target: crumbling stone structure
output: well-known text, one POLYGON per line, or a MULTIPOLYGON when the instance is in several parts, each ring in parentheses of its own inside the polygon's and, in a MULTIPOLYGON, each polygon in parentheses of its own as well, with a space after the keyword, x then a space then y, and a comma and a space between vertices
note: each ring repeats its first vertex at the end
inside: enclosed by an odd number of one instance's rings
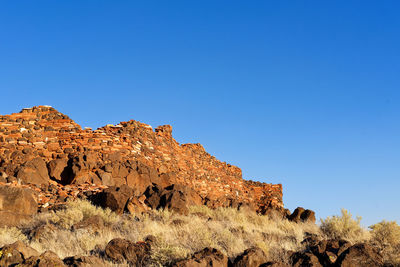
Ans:
POLYGON ((212 207, 248 205, 263 213, 271 209, 282 209, 282 186, 243 180, 240 168, 220 161, 206 152, 201 144, 179 144, 172 136, 172 129, 170 125, 159 126, 155 130, 149 125, 132 120, 114 125, 108 125, 95 130, 88 128, 83 129, 67 116, 48 106, 36 106, 10 115, 0 116, 0 176, 16 180, 23 184, 46 184, 56 182, 63 185, 88 183, 106 186, 119 186, 125 184, 134 189, 137 195, 141 195, 149 185, 156 184, 163 187, 173 184, 179 184, 189 187, 197 192, 206 204, 212 207))

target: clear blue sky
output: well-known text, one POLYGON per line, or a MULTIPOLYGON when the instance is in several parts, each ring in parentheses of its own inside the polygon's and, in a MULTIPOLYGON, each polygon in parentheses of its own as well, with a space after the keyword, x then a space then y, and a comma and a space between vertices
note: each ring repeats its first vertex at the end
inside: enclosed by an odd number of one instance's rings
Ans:
POLYGON ((22 108, 43 104, 51 105, 83 126, 97 127, 110 123, 133 119, 154 125, 173 124, 175 137, 180 143, 199 142, 212 154, 223 160, 241 167, 245 178, 283 184, 285 206, 291 209, 300 206, 316 210, 318 218, 338 214, 342 207, 363 218, 363 224, 369 225, 383 219, 400 221, 400 127, 399 123, 400 107, 400 5, 398 1, 121 1, 97 1, 1 1, 0 6, 0 115, 16 112, 22 108))

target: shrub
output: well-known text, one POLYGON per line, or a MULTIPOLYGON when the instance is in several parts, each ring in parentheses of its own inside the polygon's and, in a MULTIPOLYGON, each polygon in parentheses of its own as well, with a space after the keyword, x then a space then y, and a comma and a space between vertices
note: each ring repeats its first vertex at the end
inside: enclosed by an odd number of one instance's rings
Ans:
POLYGON ((347 240, 352 243, 361 242, 367 240, 369 235, 368 231, 360 225, 361 217, 356 217, 356 219, 353 219, 351 213, 344 209, 341 209, 341 216, 336 215, 331 217, 327 217, 325 220, 321 219, 321 227, 320 225, 321 230, 328 238, 335 239, 343 239, 347 240))
POLYGON ((371 233, 371 237, 373 241, 377 242, 383 246, 395 246, 400 244, 400 226, 394 221, 390 221, 388 222, 384 220, 381 222, 368 227, 372 229, 371 233))
POLYGON ((371 235, 371 241, 380 249, 383 256, 388 265, 400 265, 400 226, 394 221, 390 221, 388 222, 384 220, 379 223, 373 225, 368 228, 372 228, 371 235))

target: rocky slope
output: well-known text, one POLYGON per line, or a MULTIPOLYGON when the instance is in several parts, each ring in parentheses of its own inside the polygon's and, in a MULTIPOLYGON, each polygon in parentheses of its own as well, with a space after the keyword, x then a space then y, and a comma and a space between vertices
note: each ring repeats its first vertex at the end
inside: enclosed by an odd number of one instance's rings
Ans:
POLYGON ((39 193, 37 200, 40 205, 52 205, 72 197, 78 193, 70 188, 90 187, 97 192, 109 186, 126 185, 134 190, 136 196, 142 196, 149 186, 156 185, 161 188, 174 184, 183 186, 195 191, 201 198, 202 203, 212 207, 246 205, 264 214, 272 209, 282 210, 282 186, 243 180, 240 168, 220 161, 206 152, 200 144, 179 144, 172 136, 172 127, 168 125, 160 126, 153 130, 152 126, 132 120, 114 125, 108 125, 96 130, 82 128, 67 116, 47 105, 24 109, 20 112, 0 117, 0 182, 12 182, 20 184, 27 184, 39 193))

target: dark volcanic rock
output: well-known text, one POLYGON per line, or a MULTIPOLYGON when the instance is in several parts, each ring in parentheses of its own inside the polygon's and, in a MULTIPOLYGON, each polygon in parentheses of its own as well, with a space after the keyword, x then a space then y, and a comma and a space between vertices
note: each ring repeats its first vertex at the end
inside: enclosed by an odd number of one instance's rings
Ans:
POLYGON ((28 246, 22 242, 20 241, 15 242, 15 243, 8 245, 5 246, 0 249, 0 266, 12 266, 12 265, 21 263, 26 259, 32 256, 36 256, 41 255, 36 250, 28 246))
POLYGON ((315 212, 311 210, 305 210, 304 208, 300 207, 299 207, 294 210, 294 212, 287 218, 291 221, 299 223, 299 222, 314 223, 315 223, 316 219, 315 218, 315 212))
POLYGON ((193 190, 187 187, 179 185, 171 185, 162 190, 157 184, 147 188, 145 192, 146 199, 145 203, 154 209, 166 209, 174 211, 183 214, 188 214, 190 206, 197 205, 202 205, 202 198, 193 190))
POLYGON ((266 255, 263 250, 257 247, 253 247, 244 251, 241 255, 237 256, 233 263, 232 267, 257 267, 261 265, 262 263, 266 262, 267 258, 266 255))
POLYGON ((228 259, 226 255, 216 249, 212 248, 207 248, 195 253, 190 259, 182 260, 177 262, 172 266, 177 267, 227 267, 228 263, 228 259))
POLYGON ((39 256, 32 256, 25 260, 23 264, 18 265, 18 266, 25 267, 43 267, 54 266, 61 267, 66 266, 63 262, 54 252, 50 251, 46 251, 39 256))
POLYGON ((83 267, 100 266, 104 266, 104 264, 102 260, 94 256, 75 256, 71 257, 68 257, 63 260, 63 262, 67 265, 71 267, 83 267))
POLYGON ((148 259, 151 247, 148 243, 144 242, 140 242, 134 243, 125 239, 117 238, 110 241, 107 245, 105 249, 105 253, 108 258, 116 263, 124 261, 130 262, 128 263, 133 264, 139 265, 143 263, 148 259))
POLYGON ((357 244, 352 246, 346 250, 340 255, 336 261, 337 266, 346 267, 376 267, 383 266, 383 260, 381 255, 371 246, 367 244, 357 244))
POLYGON ((110 187, 92 197, 92 202, 97 205, 98 205, 104 208, 108 208, 117 213, 121 215, 124 211, 128 201, 134 194, 133 189, 125 185, 120 186, 122 187, 110 187))
POLYGON ((322 267, 317 257, 313 254, 309 252, 298 252, 294 254, 293 254, 291 258, 291 259, 293 263, 292 267, 322 267))

